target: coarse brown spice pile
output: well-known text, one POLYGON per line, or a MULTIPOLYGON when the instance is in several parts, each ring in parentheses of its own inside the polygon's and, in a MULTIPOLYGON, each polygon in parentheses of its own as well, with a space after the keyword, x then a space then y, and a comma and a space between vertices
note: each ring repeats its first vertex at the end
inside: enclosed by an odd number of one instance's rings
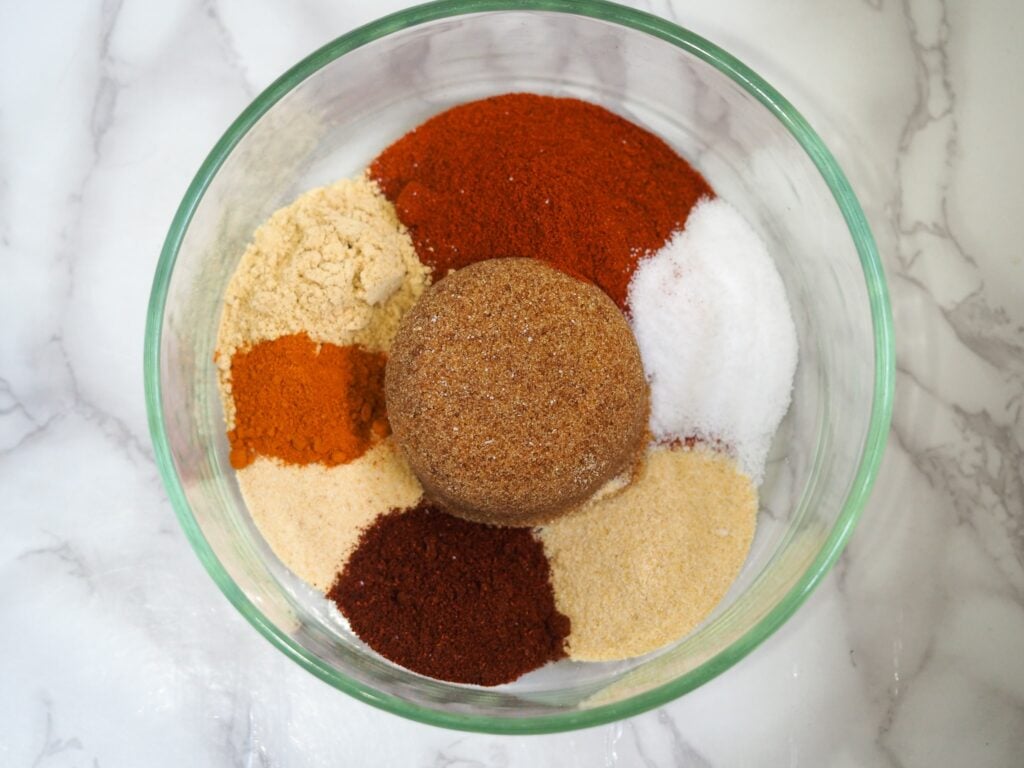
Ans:
POLYGON ((454 514, 478 521, 509 525, 527 525, 546 521, 590 497, 601 485, 635 464, 645 441, 648 412, 646 380, 634 338, 620 311, 601 290, 533 259, 493 259, 462 268, 430 287, 403 320, 389 355, 385 384, 388 413, 395 437, 429 496, 454 514))

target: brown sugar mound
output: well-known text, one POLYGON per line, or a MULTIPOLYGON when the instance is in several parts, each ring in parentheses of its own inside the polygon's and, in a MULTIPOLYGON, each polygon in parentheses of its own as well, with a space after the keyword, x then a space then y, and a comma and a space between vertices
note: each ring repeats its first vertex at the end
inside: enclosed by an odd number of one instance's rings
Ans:
POLYGON ((599 289, 532 259, 486 260, 457 271, 430 287, 402 320, 386 366, 385 387, 387 410, 394 435, 429 498, 453 513, 474 521, 506 525, 532 525, 551 520, 590 497, 602 484, 634 465, 645 440, 649 396, 637 345, 628 324, 613 302, 599 289))

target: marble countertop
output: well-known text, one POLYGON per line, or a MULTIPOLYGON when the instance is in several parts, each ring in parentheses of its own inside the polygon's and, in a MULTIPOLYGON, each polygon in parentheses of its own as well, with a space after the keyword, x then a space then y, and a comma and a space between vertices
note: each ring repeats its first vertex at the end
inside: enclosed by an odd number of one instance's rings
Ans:
POLYGON ((652 1, 633 4, 683 23, 738 55, 789 97, 833 148, 865 206, 886 261, 896 323, 898 364, 895 416, 884 465, 859 529, 837 568, 790 622, 733 670, 679 701, 627 721, 564 735, 510 738, 454 733, 409 722, 357 703, 299 669, 245 624, 203 571, 179 527, 154 466, 146 424, 140 371, 144 316, 154 265, 172 213, 201 160, 234 116, 278 74, 314 48, 402 2, 179 0, 164 3, 106 2, 5 3, 0 9, 0 456, 0 764, 6 766, 406 766, 522 768, 584 766, 1021 766, 1024 756, 1024 160, 1018 124, 1024 112, 1024 5, 1012 2, 953 3, 940 0, 792 0, 786 3, 652 1))

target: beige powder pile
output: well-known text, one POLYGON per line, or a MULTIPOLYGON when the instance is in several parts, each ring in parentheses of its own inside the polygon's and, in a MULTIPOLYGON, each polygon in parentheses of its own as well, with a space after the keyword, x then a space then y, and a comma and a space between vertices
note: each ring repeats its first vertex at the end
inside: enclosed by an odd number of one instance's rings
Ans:
POLYGON ((375 183, 361 176, 307 192, 271 216, 255 233, 226 290, 217 346, 217 361, 228 429, 234 428, 229 364, 235 351, 254 343, 305 331, 315 341, 344 345, 359 344, 377 352, 389 348, 401 317, 413 304, 428 282, 429 270, 417 259, 410 236, 398 219, 393 205, 383 197, 375 183))
POLYGON ((557 608, 571 619, 572 627, 567 643, 570 658, 583 661, 615 660, 642 655, 684 636, 706 617, 729 589, 745 561, 755 530, 758 497, 750 478, 739 471, 731 459, 708 451, 659 448, 651 451, 638 479, 619 494, 593 502, 539 531, 550 561, 557 608))
POLYGON ((325 591, 330 587, 365 527, 391 509, 413 507, 423 494, 420 485, 389 439, 350 463, 327 468, 321 465, 288 465, 262 457, 237 474, 240 487, 254 521, 274 553, 298 576, 316 588, 325 591))

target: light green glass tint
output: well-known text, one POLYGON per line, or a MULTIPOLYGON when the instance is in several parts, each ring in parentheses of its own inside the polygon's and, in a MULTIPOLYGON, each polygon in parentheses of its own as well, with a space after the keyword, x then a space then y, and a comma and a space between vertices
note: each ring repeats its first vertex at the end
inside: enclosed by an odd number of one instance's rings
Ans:
POLYGON ((708 41, 658 18, 604 2, 474 0, 421 5, 356 30, 311 55, 266 90, 232 125, 200 168, 172 223, 158 267, 149 308, 145 355, 145 379, 150 423, 159 467, 188 538, 215 581, 243 615, 278 648, 323 680, 372 705, 435 725, 492 732, 537 733, 585 727, 629 716, 688 692, 725 670, 759 644, 791 615, 836 560, 863 507, 881 457, 891 413, 893 362, 890 313, 881 265, 863 213, 835 161, 801 116, 757 75, 708 41), (229 467, 212 358, 221 294, 256 225, 307 188, 359 172, 380 149, 423 119, 458 102, 516 90, 577 96, 603 105, 659 134, 698 167, 721 195, 738 207, 766 239, 786 285, 799 334, 800 354, 792 407, 774 443, 752 554, 734 588, 706 623, 684 640, 650 657, 614 664, 558 663, 498 689, 481 689, 430 681, 380 660, 346 631, 321 598, 299 582, 273 557, 251 523, 229 467))

